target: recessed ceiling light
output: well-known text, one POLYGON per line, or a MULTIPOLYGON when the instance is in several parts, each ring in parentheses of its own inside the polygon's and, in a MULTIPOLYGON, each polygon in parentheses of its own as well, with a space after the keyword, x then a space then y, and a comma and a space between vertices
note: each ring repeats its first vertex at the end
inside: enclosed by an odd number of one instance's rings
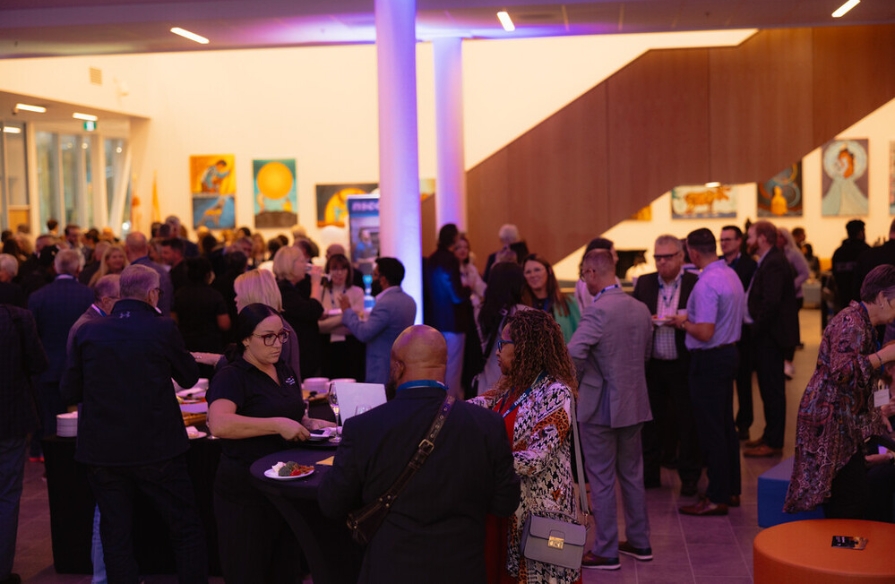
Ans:
POLYGON ((505 31, 510 32, 514 31, 515 27, 509 15, 506 11, 501 11, 496 14, 503 27, 505 31))
POLYGON ((170 28, 170 32, 191 40, 200 44, 208 44, 210 40, 206 38, 179 27, 170 28))
POLYGON ((705 187, 710 188, 716 188, 721 186, 721 183, 719 182, 709 182, 705 184, 705 187))
POLYGON ((17 110, 29 111, 39 113, 46 113, 46 107, 26 104, 22 103, 17 103, 14 109, 17 110))
POLYGON ((832 13, 832 17, 837 18, 841 17, 848 12, 858 4, 860 3, 860 0, 849 0, 840 7, 832 13))
POLYGON ((2 128, 4 133, 16 134, 20 134, 21 132, 21 128, 10 126, 6 126, 2 128))
POLYGON ((87 121, 97 121, 98 117, 94 115, 86 114, 77 112, 72 114, 73 118, 82 120, 87 121))

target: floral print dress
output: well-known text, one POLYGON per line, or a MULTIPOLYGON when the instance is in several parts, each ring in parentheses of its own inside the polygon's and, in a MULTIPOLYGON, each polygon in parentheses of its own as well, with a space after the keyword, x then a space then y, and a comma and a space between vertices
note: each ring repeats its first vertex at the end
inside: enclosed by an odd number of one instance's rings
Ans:
MULTIPOLYGON (((521 553, 521 539, 524 523, 531 513, 561 520, 575 520, 578 512, 573 486, 574 482, 571 470, 571 411, 573 396, 569 388, 549 375, 542 375, 535 384, 527 399, 518 406, 511 439, 516 473, 521 477, 521 502, 514 515, 510 517, 507 556, 507 569, 520 583, 541 584, 554 581, 559 584, 576 582, 580 571, 526 559, 521 553)), ((470 402, 492 409, 500 405, 501 397, 489 399, 480 395, 470 402)))
POLYGON ((861 448, 868 437, 883 430, 884 426, 878 409, 872 407, 872 396, 881 372, 870 365, 869 357, 879 349, 876 332, 863 305, 853 301, 828 324, 821 341, 816 368, 801 400, 797 420, 795 456, 792 475, 784 505, 784 511, 791 513, 813 509, 830 497, 833 480, 839 472, 861 448))

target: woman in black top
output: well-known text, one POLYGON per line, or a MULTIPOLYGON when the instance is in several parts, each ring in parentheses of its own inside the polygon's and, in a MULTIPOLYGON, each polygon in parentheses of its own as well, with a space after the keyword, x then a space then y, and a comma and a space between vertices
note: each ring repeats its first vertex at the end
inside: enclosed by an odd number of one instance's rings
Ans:
POLYGON ((296 582, 298 577, 295 557, 296 543, 290 529, 276 509, 251 485, 249 467, 259 457, 290 448, 290 443, 307 439, 310 430, 334 425, 329 422, 308 418, 296 374, 280 357, 284 343, 292 342, 279 315, 270 306, 252 303, 240 312, 237 321, 237 357, 214 376, 207 397, 209 408, 208 426, 215 436, 222 438, 222 454, 216 477, 214 491, 215 512, 219 534, 219 551, 225 579, 229 584, 264 582, 296 582))
POLYGON ((319 376, 321 367, 322 347, 319 331, 319 320, 323 313, 323 307, 318 299, 321 295, 321 269, 317 267, 308 268, 308 259, 297 247, 285 247, 278 250, 274 260, 274 270, 282 297, 283 315, 296 332, 297 339, 300 349, 301 379, 319 376))
MULTIPOLYGON (((175 292, 172 307, 172 317, 177 323, 187 349, 192 352, 222 353, 224 345, 223 333, 231 328, 231 321, 225 301, 221 294, 210 285, 213 278, 212 266, 206 258, 191 258, 183 261, 186 265, 187 283, 175 292)), ((214 371, 207 366, 200 364, 200 377, 210 378, 214 371)))

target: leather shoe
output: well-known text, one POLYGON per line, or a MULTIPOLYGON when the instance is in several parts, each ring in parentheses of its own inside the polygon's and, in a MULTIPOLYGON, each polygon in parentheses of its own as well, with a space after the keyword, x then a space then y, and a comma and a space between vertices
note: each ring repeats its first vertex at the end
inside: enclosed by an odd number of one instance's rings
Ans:
POLYGON ((679 513, 686 515, 697 516, 724 516, 728 515, 728 505, 723 503, 719 504, 715 504, 705 498, 693 505, 685 506, 679 508, 679 513))
POLYGON ((599 556, 590 551, 589 551, 584 554, 582 561, 582 568, 588 569, 611 570, 618 570, 621 566, 618 558, 607 558, 599 556))
POLYGON ((731 495, 728 502, 728 507, 732 507, 737 508, 741 506, 741 500, 740 495, 731 495))
POLYGON ((765 444, 763 437, 753 440, 748 440, 742 445, 746 448, 755 448, 765 444))
POLYGON ((773 448, 765 444, 762 444, 756 447, 747 449, 742 453, 746 457, 770 457, 782 455, 782 448, 773 448))

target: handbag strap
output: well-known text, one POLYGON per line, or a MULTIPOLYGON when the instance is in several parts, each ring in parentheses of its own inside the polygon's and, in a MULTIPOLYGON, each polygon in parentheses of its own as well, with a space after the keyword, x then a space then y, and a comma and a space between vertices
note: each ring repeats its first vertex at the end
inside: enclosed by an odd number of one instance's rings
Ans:
POLYGON ((576 401, 573 397, 571 404, 571 419, 576 465, 576 480, 579 486, 580 503, 582 511, 585 515, 585 523, 587 518, 590 514, 590 506, 587 497, 586 485, 583 476, 583 465, 578 425, 576 412, 577 406, 576 401))
POLYGON ((455 396, 448 395, 431 425, 426 435, 419 444, 417 450, 405 468, 392 485, 378 500, 388 509, 416 472, 421 467, 433 450, 435 440, 445 423, 455 401, 455 396))

